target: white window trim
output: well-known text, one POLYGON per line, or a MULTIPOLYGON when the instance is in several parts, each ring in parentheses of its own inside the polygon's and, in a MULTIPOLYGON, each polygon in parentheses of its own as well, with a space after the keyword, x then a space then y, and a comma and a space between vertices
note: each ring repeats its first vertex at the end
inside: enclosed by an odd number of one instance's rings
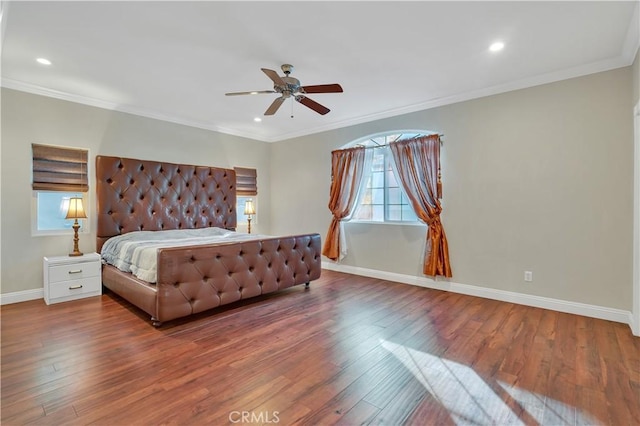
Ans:
POLYGON ((427 225, 422 222, 418 221, 376 221, 358 220, 354 219, 352 220, 343 222, 346 224, 355 223, 359 224, 374 225, 381 225, 402 226, 419 226, 426 227, 427 225))
POLYGON ((355 146, 367 140, 377 137, 384 137, 396 134, 416 134, 431 135, 436 134, 439 132, 423 129, 398 129, 400 130, 395 130, 380 132, 373 133, 366 136, 359 138, 341 148, 350 148, 355 146))

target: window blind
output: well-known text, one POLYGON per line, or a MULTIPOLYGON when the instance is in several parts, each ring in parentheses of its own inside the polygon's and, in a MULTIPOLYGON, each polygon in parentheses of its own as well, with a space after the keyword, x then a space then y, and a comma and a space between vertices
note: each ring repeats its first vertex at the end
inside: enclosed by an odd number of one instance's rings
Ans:
POLYGON ((236 185, 237 195, 244 196, 257 196, 257 173, 256 169, 248 168, 234 167, 236 174, 236 185))
POLYGON ((80 149, 50 146, 46 145, 32 144, 33 160, 33 190, 42 190, 72 192, 88 192, 88 151, 80 149))

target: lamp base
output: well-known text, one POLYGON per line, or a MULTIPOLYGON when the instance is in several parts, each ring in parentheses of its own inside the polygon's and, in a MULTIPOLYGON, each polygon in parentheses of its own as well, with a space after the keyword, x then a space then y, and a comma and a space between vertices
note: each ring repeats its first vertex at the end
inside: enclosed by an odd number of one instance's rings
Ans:
POLYGON ((74 243, 73 252, 68 255, 72 257, 78 256, 82 256, 84 254, 83 253, 79 251, 79 247, 78 242, 79 242, 78 231, 80 227, 77 218, 76 218, 74 223, 72 227, 74 231, 74 243))

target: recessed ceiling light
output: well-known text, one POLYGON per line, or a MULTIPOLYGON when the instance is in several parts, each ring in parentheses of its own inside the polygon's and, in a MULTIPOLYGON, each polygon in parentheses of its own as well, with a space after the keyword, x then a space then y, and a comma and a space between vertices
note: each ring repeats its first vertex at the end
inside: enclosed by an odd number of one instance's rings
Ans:
POLYGON ((260 122, 263 120, 259 117, 255 117, 254 120, 256 122, 260 122))
POLYGON ((45 58, 37 58, 36 61, 41 64, 46 65, 50 65, 52 64, 51 61, 45 58))
POLYGON ((497 52, 503 49, 504 47, 504 43, 502 42, 496 42, 490 45, 489 50, 493 52, 497 52))

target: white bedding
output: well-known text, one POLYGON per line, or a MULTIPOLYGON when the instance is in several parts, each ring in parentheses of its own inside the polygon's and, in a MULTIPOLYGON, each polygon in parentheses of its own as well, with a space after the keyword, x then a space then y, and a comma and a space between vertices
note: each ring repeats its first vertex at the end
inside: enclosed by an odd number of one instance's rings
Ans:
POLYGON ((139 279, 152 283, 156 283, 157 273, 157 249, 161 248, 241 241, 247 241, 268 238, 262 235, 238 233, 220 228, 211 227, 207 228, 159 231, 138 231, 112 237, 105 242, 102 248, 101 254, 103 262, 114 266, 122 271, 131 273, 139 279))

